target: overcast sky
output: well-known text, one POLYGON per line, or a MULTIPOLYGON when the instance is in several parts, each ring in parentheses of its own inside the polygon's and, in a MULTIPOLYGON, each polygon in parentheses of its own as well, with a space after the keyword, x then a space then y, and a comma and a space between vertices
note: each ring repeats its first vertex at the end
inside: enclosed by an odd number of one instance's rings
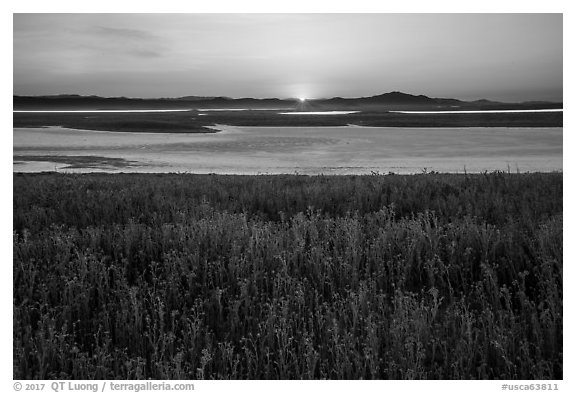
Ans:
POLYGON ((349 97, 368 96, 393 91, 469 100, 483 98, 505 101, 545 100, 562 101, 562 14, 14 14, 14 95, 72 94, 141 97, 176 97, 188 95, 246 97, 349 97))

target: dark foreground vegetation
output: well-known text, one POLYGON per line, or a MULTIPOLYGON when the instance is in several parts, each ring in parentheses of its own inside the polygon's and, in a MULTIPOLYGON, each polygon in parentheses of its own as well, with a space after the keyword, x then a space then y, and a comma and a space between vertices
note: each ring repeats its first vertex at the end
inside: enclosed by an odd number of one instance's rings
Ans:
POLYGON ((199 378, 267 379, 277 378, 480 379, 559 379, 563 378, 562 267, 562 174, 489 174, 472 175, 352 176, 335 177, 275 176, 14 174, 13 349, 14 379, 101 379, 124 378, 186 379, 199 378))
POLYGON ((563 112, 455 114, 406 114, 381 111, 365 111, 358 113, 339 115, 282 115, 275 111, 257 111, 203 112, 193 110, 184 112, 154 113, 13 113, 13 127, 30 127, 61 126, 67 128, 127 132, 207 133, 217 132, 211 127, 217 124, 223 124, 235 126, 291 126, 295 127, 310 126, 345 126, 351 124, 362 126, 387 127, 563 127, 563 112))

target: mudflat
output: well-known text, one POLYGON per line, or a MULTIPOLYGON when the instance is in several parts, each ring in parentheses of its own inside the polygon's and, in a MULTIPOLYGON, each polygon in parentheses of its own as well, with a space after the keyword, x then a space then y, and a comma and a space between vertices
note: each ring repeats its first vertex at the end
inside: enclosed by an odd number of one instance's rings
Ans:
POLYGON ((362 127, 358 126, 330 127, 253 127, 215 126, 210 134, 102 132, 55 127, 14 129, 14 172, 62 170, 76 172, 111 171, 134 172, 179 172, 237 174, 279 173, 328 174, 361 174, 374 172, 415 173, 430 171, 453 173, 504 170, 527 172, 562 171, 562 128, 555 127, 521 128, 498 127, 436 128, 362 127), (120 166, 116 160, 123 160, 120 166), (88 157, 96 157, 92 162, 88 157))

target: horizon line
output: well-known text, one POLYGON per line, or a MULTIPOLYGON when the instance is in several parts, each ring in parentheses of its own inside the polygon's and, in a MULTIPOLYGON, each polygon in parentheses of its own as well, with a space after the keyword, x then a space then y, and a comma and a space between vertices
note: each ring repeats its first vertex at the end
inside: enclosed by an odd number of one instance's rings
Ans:
MULTIPOLYGON (((216 99, 220 98, 232 100, 252 99, 255 100, 285 100, 302 101, 302 97, 266 97, 262 98, 250 97, 234 97, 222 95, 209 96, 197 95, 190 95, 166 97, 144 97, 122 96, 105 96, 93 94, 62 93, 60 94, 52 94, 30 95, 13 94, 13 97, 28 97, 32 98, 53 97, 63 97, 67 96, 72 97, 91 98, 89 97, 108 99, 122 99, 145 100, 168 100, 183 99, 191 97, 202 99, 216 99)), ((347 97, 338 96, 314 98, 303 97, 305 101, 313 101, 337 99, 354 99, 371 98, 389 94, 397 93, 413 97, 423 97, 431 99, 440 99, 457 100, 463 102, 472 103, 482 101, 486 101, 494 103, 506 104, 541 103, 552 103, 556 104, 563 103, 563 100, 559 101, 554 100, 550 101, 546 100, 527 100, 515 102, 507 101, 497 101, 490 99, 484 98, 469 100, 451 97, 433 97, 422 94, 413 94, 395 90, 384 93, 369 96, 347 97)))

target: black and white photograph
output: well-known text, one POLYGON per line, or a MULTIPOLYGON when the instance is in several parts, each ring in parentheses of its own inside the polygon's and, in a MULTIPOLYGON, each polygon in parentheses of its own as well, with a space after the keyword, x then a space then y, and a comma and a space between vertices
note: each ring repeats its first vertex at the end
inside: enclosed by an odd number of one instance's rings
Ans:
POLYGON ((495 385, 493 390, 556 390, 564 378, 563 285, 563 13, 436 13, 333 12, 13 13, 12 254, 12 377, 14 381, 109 381, 106 390, 129 389, 117 381, 181 381, 180 391, 193 391, 195 380, 490 380, 524 381, 529 388, 495 385))

